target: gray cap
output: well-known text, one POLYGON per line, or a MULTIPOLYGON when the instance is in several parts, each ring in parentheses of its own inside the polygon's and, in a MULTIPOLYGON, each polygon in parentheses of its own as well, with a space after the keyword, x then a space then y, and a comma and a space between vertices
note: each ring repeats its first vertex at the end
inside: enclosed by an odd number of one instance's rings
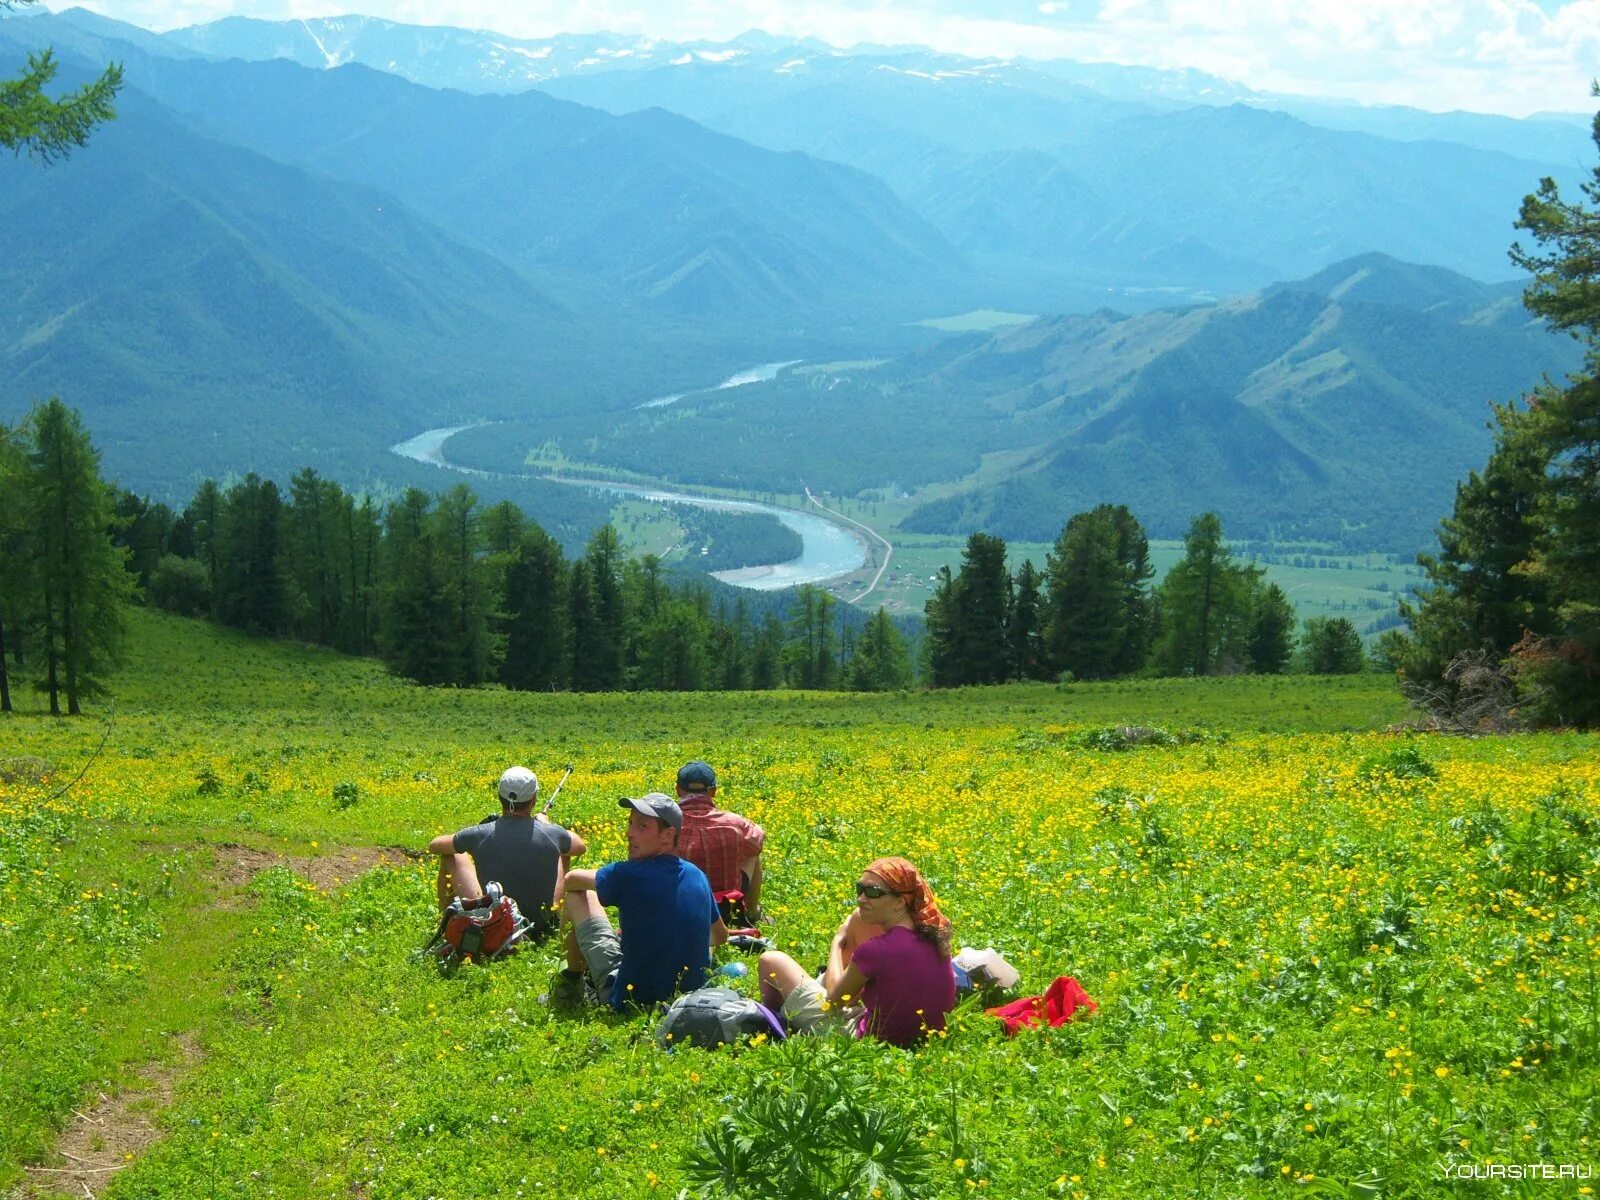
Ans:
POLYGON ((498 785, 498 794, 502 803, 512 805, 521 805, 530 802, 537 796, 538 782, 534 773, 524 766, 513 766, 505 771, 500 778, 498 785))
POLYGON ((619 807, 631 808, 647 816, 655 818, 666 823, 675 829, 681 829, 683 821, 683 813, 676 801, 660 792, 653 792, 639 798, 622 797, 619 801, 619 807))

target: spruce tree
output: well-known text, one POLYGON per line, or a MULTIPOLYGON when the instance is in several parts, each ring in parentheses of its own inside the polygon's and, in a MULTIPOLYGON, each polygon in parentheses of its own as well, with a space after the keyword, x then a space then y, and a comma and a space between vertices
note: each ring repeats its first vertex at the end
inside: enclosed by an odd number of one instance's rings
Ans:
POLYGON ((220 532, 216 537, 217 580, 213 589, 215 612, 221 622, 256 633, 279 634, 289 630, 288 607, 281 553, 283 506, 277 484, 252 472, 227 490, 221 502, 220 532))
POLYGON ((456 656, 452 640, 458 612, 449 589, 449 569, 439 544, 429 496, 411 487, 388 510, 383 548, 383 611, 380 626, 380 647, 392 672, 423 684, 439 685, 455 682, 456 656))
POLYGON ((1353 623, 1346 618, 1315 617, 1307 621, 1302 640, 1308 670, 1313 674, 1325 675, 1358 673, 1362 669, 1364 658, 1362 643, 1353 623))
POLYGON ((54 398, 32 414, 32 440, 25 477, 25 503, 36 561, 40 624, 40 653, 45 674, 41 687, 48 693, 51 714, 60 715, 60 695, 65 694, 68 714, 79 715, 82 699, 102 690, 102 675, 118 656, 124 630, 123 605, 135 596, 134 583, 126 568, 127 551, 112 542, 112 496, 99 474, 99 459, 79 415, 54 398))
POLYGON ((948 565, 942 565, 936 573, 934 587, 924 609, 926 631, 923 643, 923 676, 931 687, 954 687, 960 682, 956 650, 956 615, 954 603, 954 580, 948 565))
POLYGON ((872 692, 894 690, 908 686, 911 678, 911 665, 907 644, 884 607, 879 606, 860 632, 855 644, 855 651, 849 665, 848 683, 851 690, 872 692))
POLYGON ((480 553, 479 516, 476 495, 465 485, 459 483, 438 499, 431 519, 450 619, 437 635, 442 643, 448 682, 458 686, 473 686, 490 678, 494 649, 489 629, 489 613, 498 607, 499 600, 490 570, 480 553))
POLYGON ((960 684, 986 684, 1002 682, 1010 676, 1006 623, 1011 604, 1011 581, 1006 569, 1006 544, 1001 538, 980 532, 971 534, 963 551, 961 568, 955 580, 951 600, 953 611, 952 638, 956 677, 960 684))
POLYGON ((1144 529, 1125 506, 1104 504, 1069 519, 1047 559, 1044 652, 1050 671, 1069 671, 1078 678, 1109 678, 1132 673, 1144 666, 1152 631, 1148 542, 1144 529))
POLYGON ((624 554, 616 529, 607 523, 595 532, 586 549, 588 602, 592 607, 592 620, 585 646, 587 690, 608 691, 622 689, 624 682, 625 649, 628 636, 628 614, 624 589, 624 554))
POLYGON ((505 648, 500 680, 510 689, 550 691, 565 688, 570 680, 569 637, 571 611, 569 606, 567 565, 558 543, 536 524, 531 524, 522 532, 518 551, 506 568, 503 633, 505 648))
POLYGON ((1251 671, 1263 674, 1281 674, 1286 668, 1293 654, 1296 619, 1294 607, 1280 587, 1275 583, 1257 589, 1251 615, 1247 652, 1251 671))
POLYGON ((210 613, 220 618, 222 601, 220 594, 225 582, 220 567, 220 558, 224 534, 222 528, 224 503, 222 493, 215 481, 206 478, 199 486, 193 499, 185 510, 184 519, 193 531, 193 553, 205 568, 210 590, 210 613))
POLYGON ((1010 678, 1020 680, 1047 678, 1049 673, 1045 659, 1042 628, 1044 613, 1044 598, 1041 591, 1042 576, 1029 560, 1025 559, 1015 574, 1006 634, 1009 657, 1010 678))

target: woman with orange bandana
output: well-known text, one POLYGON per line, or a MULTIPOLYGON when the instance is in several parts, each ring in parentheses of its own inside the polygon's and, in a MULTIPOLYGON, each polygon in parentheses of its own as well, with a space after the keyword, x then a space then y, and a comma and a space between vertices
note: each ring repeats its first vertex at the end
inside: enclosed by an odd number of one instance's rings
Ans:
POLYGON ((831 1011, 854 1023, 855 1036, 873 1036, 900 1046, 910 1045, 929 1030, 941 1030, 955 1002, 950 923, 939 910, 930 886, 914 865, 901 857, 875 859, 860 876, 856 888, 856 906, 841 924, 830 949, 827 966, 820 979, 812 979, 791 956, 774 950, 761 955, 759 969, 763 1004, 783 1016, 792 1031, 805 1032, 819 1027, 831 1011))

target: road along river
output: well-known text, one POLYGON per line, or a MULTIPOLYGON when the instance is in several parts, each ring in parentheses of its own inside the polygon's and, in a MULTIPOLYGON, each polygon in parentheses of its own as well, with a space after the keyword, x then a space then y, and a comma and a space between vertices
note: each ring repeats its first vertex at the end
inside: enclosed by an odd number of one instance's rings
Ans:
MULTIPOLYGON (((712 573, 719 580, 752 590, 774 590, 829 580, 861 570, 868 562, 868 546, 864 535, 839 522, 806 512, 750 501, 725 499, 599 480, 538 476, 551 481, 666 503, 686 504, 709 509, 769 514, 802 537, 802 554, 788 561, 712 573)), ((390 448, 392 452, 412 460, 467 475, 488 478, 517 478, 513 475, 460 466, 446 459, 443 448, 451 435, 475 426, 463 425, 429 430, 390 448)))

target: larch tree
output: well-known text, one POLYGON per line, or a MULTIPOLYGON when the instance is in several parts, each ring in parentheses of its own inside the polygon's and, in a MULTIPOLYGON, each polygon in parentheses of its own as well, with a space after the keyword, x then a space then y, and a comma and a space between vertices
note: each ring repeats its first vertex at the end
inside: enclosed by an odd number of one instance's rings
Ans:
POLYGON ((1247 643, 1253 596, 1261 570, 1236 562, 1224 541, 1220 517, 1208 512, 1196 517, 1184 539, 1185 554, 1161 582, 1160 593, 1163 632, 1156 659, 1163 673, 1205 675, 1242 669, 1248 665, 1247 643))
POLYGON ((99 475, 99 459, 81 418, 58 399, 51 399, 30 418, 32 436, 23 488, 37 575, 39 664, 45 672, 40 687, 48 693, 51 714, 60 715, 63 694, 69 715, 79 715, 83 699, 102 690, 103 674, 117 659, 124 632, 123 605, 134 597, 135 587, 127 568, 127 551, 112 542, 112 492, 99 475))
MULTIPOLYGON (((111 63, 99 78, 69 94, 53 99, 45 93, 60 67, 50 48, 30 54, 25 68, 18 77, 0 81, 0 145, 19 155, 24 153, 46 164, 66 157, 75 148, 84 145, 94 126, 115 116, 114 99, 123 82, 121 64, 111 63)), ((0 0, 0 11, 30 6, 38 0, 0 0)))
POLYGON ((0 425, 0 498, 0 564, 0 713, 13 711, 7 656, 20 669, 26 661, 22 637, 38 597, 36 582, 37 563, 31 544, 29 515, 24 502, 27 464, 22 430, 0 425))

